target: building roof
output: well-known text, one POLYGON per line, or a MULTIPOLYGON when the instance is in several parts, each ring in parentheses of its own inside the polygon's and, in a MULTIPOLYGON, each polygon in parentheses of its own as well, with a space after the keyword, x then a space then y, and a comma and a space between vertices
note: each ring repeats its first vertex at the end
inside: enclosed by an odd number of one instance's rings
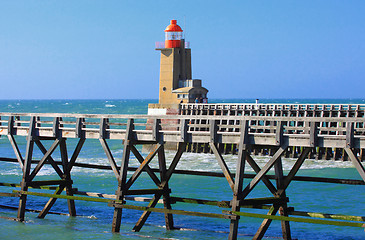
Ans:
POLYGON ((195 91, 207 93, 209 91, 206 88, 202 87, 185 87, 181 88, 178 88, 173 90, 172 92, 175 93, 189 93, 193 91, 195 91))

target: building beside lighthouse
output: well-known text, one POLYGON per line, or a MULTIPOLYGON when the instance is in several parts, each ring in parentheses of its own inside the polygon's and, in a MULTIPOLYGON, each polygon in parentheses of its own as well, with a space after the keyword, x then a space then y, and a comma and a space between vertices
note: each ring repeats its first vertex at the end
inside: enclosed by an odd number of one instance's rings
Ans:
POLYGON ((180 103, 193 103, 197 99, 201 101, 201 99, 206 99, 207 97, 208 90, 202 86, 202 81, 199 79, 192 79, 191 54, 191 50, 183 37, 183 31, 179 25, 177 25, 177 20, 171 20, 171 23, 165 28, 165 41, 161 43, 156 43, 156 50, 161 51, 160 60, 159 98, 159 104, 149 104, 149 114, 167 114, 177 112, 173 110, 178 110, 180 103))

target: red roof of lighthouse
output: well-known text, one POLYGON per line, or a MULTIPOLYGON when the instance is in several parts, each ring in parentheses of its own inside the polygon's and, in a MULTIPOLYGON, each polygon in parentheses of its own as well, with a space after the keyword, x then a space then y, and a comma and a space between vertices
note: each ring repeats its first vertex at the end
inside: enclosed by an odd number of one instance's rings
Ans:
POLYGON ((171 24, 169 26, 168 25, 164 31, 167 32, 181 32, 183 31, 179 25, 177 25, 177 20, 171 20, 171 24))

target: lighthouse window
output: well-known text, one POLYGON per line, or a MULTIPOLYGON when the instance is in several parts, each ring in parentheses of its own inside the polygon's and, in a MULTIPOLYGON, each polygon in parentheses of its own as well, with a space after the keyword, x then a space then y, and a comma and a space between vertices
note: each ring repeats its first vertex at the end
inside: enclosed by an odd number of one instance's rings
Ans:
POLYGON ((163 87, 162 91, 163 89, 164 93, 166 91, 166 87, 163 87))
POLYGON ((182 32, 166 32, 165 38, 167 39, 165 40, 181 40, 182 38, 182 32))
POLYGON ((179 94, 176 96, 180 99, 187 99, 188 98, 188 94, 179 94))

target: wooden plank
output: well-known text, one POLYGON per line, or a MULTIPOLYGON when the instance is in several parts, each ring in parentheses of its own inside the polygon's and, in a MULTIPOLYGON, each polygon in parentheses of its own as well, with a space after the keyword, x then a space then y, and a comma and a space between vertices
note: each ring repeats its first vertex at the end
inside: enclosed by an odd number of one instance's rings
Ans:
POLYGON ((365 224, 361 222, 353 222, 341 221, 325 220, 321 219, 303 218, 293 217, 279 216, 260 214, 254 213, 236 212, 226 211, 222 211, 225 213, 230 213, 242 216, 257 218, 261 218, 275 220, 286 221, 301 222, 306 223, 321 224, 339 226, 359 227, 364 228, 365 224))
POLYGON ((191 216, 208 217, 225 219, 229 219, 230 217, 229 215, 223 214, 209 213, 201 212, 197 212, 180 210, 166 209, 150 207, 135 206, 131 205, 121 204, 115 204, 111 203, 113 204, 109 204, 109 206, 122 208, 131 209, 149 212, 156 212, 172 214, 185 215, 191 216))

